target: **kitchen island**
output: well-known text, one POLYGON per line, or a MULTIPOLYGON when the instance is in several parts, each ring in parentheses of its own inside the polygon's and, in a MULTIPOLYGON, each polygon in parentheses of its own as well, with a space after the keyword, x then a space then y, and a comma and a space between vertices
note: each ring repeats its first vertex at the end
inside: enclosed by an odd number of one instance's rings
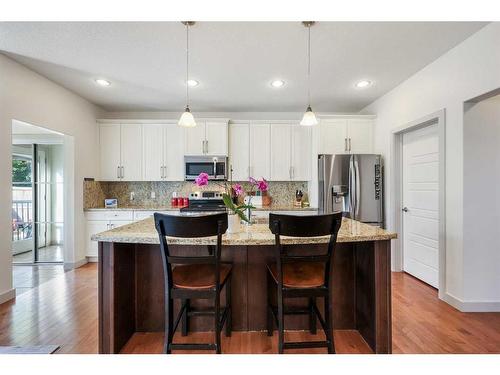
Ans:
MULTIPOLYGON (((92 239, 99 242, 99 353, 118 353, 135 332, 164 332, 164 296, 163 273, 158 236, 152 218, 143 220, 94 235, 92 239)), ((357 330, 375 353, 391 353, 391 303, 390 240, 396 238, 396 234, 349 219, 344 219, 339 232, 334 256, 332 281, 334 330, 357 330)), ((255 224, 250 226, 244 226, 241 233, 223 235, 222 260, 233 262, 232 316, 233 330, 250 331, 266 330, 266 265, 274 260, 274 236, 266 224, 255 224)), ((207 245, 215 245, 215 237, 198 238, 167 238, 171 252, 184 252, 189 247, 190 254, 197 252, 206 254, 207 245)), ((323 251, 329 237, 314 237, 294 238, 282 236, 282 242, 292 252, 300 253, 306 244, 309 251, 323 251)), ((285 320, 285 328, 303 330, 308 328, 308 316, 287 316, 285 320)), ((193 331, 209 331, 213 324, 209 317, 193 317, 189 328, 193 331)), ((202 307, 205 301, 199 301, 196 306, 202 307)), ((305 302, 298 300, 289 302, 300 304, 305 302)), ((318 305, 322 310, 322 301, 318 300, 318 305)))

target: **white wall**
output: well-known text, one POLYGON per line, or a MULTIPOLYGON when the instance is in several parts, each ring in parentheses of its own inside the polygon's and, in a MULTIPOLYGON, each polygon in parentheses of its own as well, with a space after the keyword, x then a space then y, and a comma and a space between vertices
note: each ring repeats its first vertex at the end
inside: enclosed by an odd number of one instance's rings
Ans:
MULTIPOLYGON (((364 109, 361 113, 377 115, 375 131, 375 151, 383 155, 387 166, 391 165, 391 150, 392 130, 442 109, 446 109, 446 233, 446 276, 445 299, 462 310, 483 308, 481 303, 496 302, 493 308, 500 309, 500 300, 496 291, 500 286, 491 283, 488 291, 470 290, 475 278, 483 276, 469 272, 470 266, 467 262, 474 249, 464 248, 463 171, 463 102, 500 87, 500 23, 493 23, 488 25, 364 109)), ((395 228, 391 204, 391 189, 388 184, 391 180, 391 170, 386 168, 385 182, 386 190, 386 211, 389 229, 395 228)))
POLYGON ((464 216, 464 249, 465 279, 470 281, 464 285, 464 294, 467 299, 500 301, 500 248, 498 244, 498 237, 500 225, 500 95, 474 104, 467 104, 464 116, 464 216))
POLYGON ((67 260, 73 264, 85 259, 83 200, 83 177, 95 177, 98 170, 98 135, 95 119, 101 116, 101 110, 89 102, 8 58, 0 53, 0 182, 0 251, 0 302, 4 299, 12 296, 11 261, 11 135, 12 120, 15 119, 70 135, 74 141, 74 165, 70 166, 74 173, 73 180, 75 184, 74 196, 69 203, 72 207, 75 217, 73 225, 74 231, 74 248, 67 260))

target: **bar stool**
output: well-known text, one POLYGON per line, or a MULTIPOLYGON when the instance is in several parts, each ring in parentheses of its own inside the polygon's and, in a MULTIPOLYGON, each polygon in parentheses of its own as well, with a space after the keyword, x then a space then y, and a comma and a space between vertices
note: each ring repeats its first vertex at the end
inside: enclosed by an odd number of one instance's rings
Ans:
POLYGON ((270 337, 273 333, 273 321, 278 326, 279 340, 279 354, 283 353, 284 349, 294 349, 326 347, 329 353, 335 353, 333 330, 332 301, 330 283, 333 256, 338 232, 342 222, 342 213, 308 216, 281 215, 270 213, 269 218, 269 226, 271 231, 275 236, 275 262, 268 265, 267 279, 268 287, 267 331, 270 337), (284 315, 295 315, 304 314, 309 315, 309 328, 311 333, 316 333, 316 317, 325 332, 326 341, 284 342, 284 315), (281 245, 281 236, 303 237, 326 236, 330 236, 325 254, 317 255, 288 255, 286 245, 281 245), (308 308, 284 307, 284 298, 304 298, 308 298, 308 308), (316 297, 324 298, 324 318, 321 314, 316 304, 316 297), (277 298, 276 305, 271 302, 271 291, 273 287, 276 291, 277 298))
POLYGON ((177 216, 155 213, 154 217, 156 229, 159 235, 164 274, 165 292, 165 328, 164 353, 170 354, 172 350, 180 349, 189 350, 215 350, 217 354, 221 353, 221 330, 225 323, 225 336, 231 336, 231 278, 232 264, 225 262, 221 262, 222 235, 226 232, 228 225, 227 213, 199 216, 177 216), (191 343, 187 344, 173 343, 173 337, 182 318, 182 332, 183 336, 187 335, 189 321, 189 317, 196 315, 214 315, 214 327, 215 343, 205 344, 191 343), (216 246, 208 246, 208 254, 204 256, 171 256, 166 236, 189 238, 217 236, 216 246), (190 305, 190 299, 213 299, 215 308, 208 310, 195 310, 190 305), (181 299, 181 308, 174 322, 173 317, 173 299, 181 299), (225 287, 226 307, 220 307, 220 298, 221 290, 225 287))

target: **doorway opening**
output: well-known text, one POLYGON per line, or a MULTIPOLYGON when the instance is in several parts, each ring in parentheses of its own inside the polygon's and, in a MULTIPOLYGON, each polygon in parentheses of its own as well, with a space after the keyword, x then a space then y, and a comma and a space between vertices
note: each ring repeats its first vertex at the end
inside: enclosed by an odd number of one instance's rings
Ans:
POLYGON ((18 121, 13 121, 12 126, 12 207, 11 211, 12 225, 12 258, 14 266, 35 266, 33 267, 14 267, 13 272, 14 286, 20 293, 29 286, 35 286, 57 274, 63 272, 64 252, 64 190, 65 186, 64 175, 64 135, 33 125, 18 121), (38 265, 50 266, 42 269, 38 265))
POLYGON ((446 258, 445 235, 445 114, 443 110, 407 124, 393 132, 393 175, 391 186, 394 193, 392 197, 392 211, 395 229, 400 235, 395 244, 393 270, 398 271, 404 271, 438 289, 439 298, 443 299, 445 289, 445 264, 446 258))

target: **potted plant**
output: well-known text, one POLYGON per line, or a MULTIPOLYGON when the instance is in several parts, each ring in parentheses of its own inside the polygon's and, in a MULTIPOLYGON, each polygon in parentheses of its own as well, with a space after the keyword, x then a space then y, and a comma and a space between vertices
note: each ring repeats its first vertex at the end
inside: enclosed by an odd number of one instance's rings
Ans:
MULTIPOLYGON (((259 181, 250 176, 249 180, 250 184, 250 190, 246 191, 244 190, 242 185, 238 183, 232 184, 232 181, 220 183, 213 182, 224 189, 224 193, 222 195, 224 204, 228 210, 228 233, 238 233, 241 229, 241 221, 251 224, 251 209, 256 208, 251 205, 251 198, 247 203, 239 204, 237 202, 239 196, 246 195, 251 197, 256 188, 262 192, 268 191, 268 182, 264 179, 259 181)), ((207 173, 200 173, 194 182, 199 187, 208 185, 209 177, 207 173)))

